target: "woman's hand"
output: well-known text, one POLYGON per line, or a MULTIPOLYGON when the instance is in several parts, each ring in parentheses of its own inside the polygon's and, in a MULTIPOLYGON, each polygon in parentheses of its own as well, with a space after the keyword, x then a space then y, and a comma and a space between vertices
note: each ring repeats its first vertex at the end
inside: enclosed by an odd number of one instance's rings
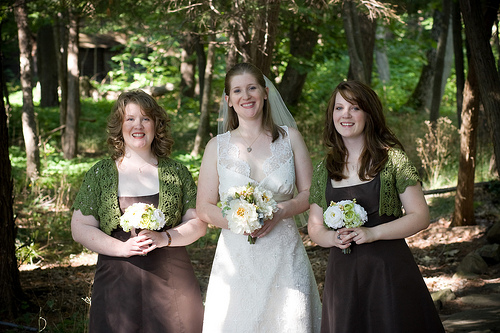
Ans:
POLYGON ((310 207, 308 225, 308 232, 311 239, 313 241, 318 245, 326 248, 337 247, 341 249, 347 249, 351 244, 356 235, 348 230, 344 228, 337 230, 330 229, 325 226, 323 218, 323 211, 321 207, 316 204, 312 204, 310 207))
POLYGON ((78 242, 90 250, 97 253, 109 256, 120 257, 130 257, 136 255, 143 255, 152 250, 150 247, 152 240, 142 235, 133 237, 124 242, 104 233, 99 227, 99 222, 91 215, 83 215, 80 210, 76 210, 73 214, 71 224, 72 235, 75 241, 78 242))
POLYGON ((122 253, 120 256, 125 257, 130 257, 136 255, 145 255, 153 250, 157 247, 152 239, 140 233, 138 236, 132 237, 127 240, 128 241, 123 242, 121 247, 122 253))
POLYGON ((261 238, 269 234, 276 225, 282 218, 280 213, 280 209, 278 209, 278 211, 273 214, 273 218, 265 221, 263 226, 259 229, 253 232, 251 235, 254 238, 261 238))
POLYGON ((187 210, 186 214, 182 216, 182 221, 179 225, 167 230, 169 237, 165 231, 161 232, 148 230, 141 230, 137 237, 143 237, 149 241, 150 247, 146 251, 147 254, 157 248, 168 246, 175 247, 186 246, 193 243, 206 234, 207 224, 200 220, 198 217, 195 209, 192 208, 187 210))
POLYGON ((371 228, 361 227, 355 228, 342 228, 337 231, 337 237, 341 244, 348 244, 350 245, 353 241, 357 244, 371 243, 377 240, 375 234, 371 228))
POLYGON ((330 231, 332 237, 333 235, 334 237, 333 242, 333 246, 335 246, 341 249, 344 249, 349 248, 355 236, 352 232, 347 231, 345 228, 339 229, 334 231, 325 227, 326 230, 330 231))
POLYGON ((129 239, 130 240, 135 239, 138 243, 142 245, 143 254, 147 254, 157 248, 165 246, 168 244, 165 240, 167 237, 165 233, 156 231, 148 230, 145 229, 140 231, 138 235, 129 239))

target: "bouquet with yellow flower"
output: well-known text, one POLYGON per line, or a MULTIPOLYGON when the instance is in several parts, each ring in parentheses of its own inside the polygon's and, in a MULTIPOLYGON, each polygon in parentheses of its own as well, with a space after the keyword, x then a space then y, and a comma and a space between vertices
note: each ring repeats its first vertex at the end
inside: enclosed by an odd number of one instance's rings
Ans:
MULTIPOLYGON (((364 208, 360 205, 356 203, 356 199, 351 200, 345 200, 337 202, 338 203, 332 201, 329 206, 323 214, 324 218, 324 222, 327 227, 331 229, 339 229, 343 227, 348 228, 353 228, 358 227, 364 224, 367 220, 367 214, 364 208)), ((351 250, 352 249, 348 248, 341 251, 345 254, 350 254, 351 250)))
MULTIPOLYGON (((264 226, 264 220, 272 219, 274 213, 278 210, 276 201, 273 198, 273 193, 260 186, 256 186, 250 183, 245 186, 233 187, 223 194, 218 206, 222 208, 222 214, 228 221, 228 226, 230 230, 237 234, 250 234, 264 226)), ((251 244, 255 244, 255 238, 249 235, 248 240, 251 244)))

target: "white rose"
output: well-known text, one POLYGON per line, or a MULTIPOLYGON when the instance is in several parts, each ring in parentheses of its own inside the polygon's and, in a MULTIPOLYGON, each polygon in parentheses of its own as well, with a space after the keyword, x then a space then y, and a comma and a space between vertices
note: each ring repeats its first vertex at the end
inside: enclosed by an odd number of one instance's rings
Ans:
POLYGON ((325 212, 324 213, 324 221, 327 226, 333 229, 337 229, 342 227, 343 225, 343 213, 339 206, 335 205, 333 206, 329 206, 325 212))
POLYGON ((153 216, 156 223, 156 227, 155 230, 162 229, 165 224, 165 218, 163 212, 159 209, 155 209, 153 213, 153 216))
POLYGON ((226 214, 228 221, 228 226, 230 230, 237 234, 251 233, 261 227, 261 226, 258 220, 258 214, 255 206, 243 200, 233 200, 230 202, 229 209, 226 214))
POLYGON ((259 210, 264 216, 265 220, 273 218, 273 213, 277 211, 277 202, 273 199, 273 195, 271 191, 265 189, 260 187, 257 187, 254 192, 254 196, 256 200, 256 203, 259 208, 259 210))
POLYGON ((359 218, 361 221, 366 222, 367 220, 367 213, 364 208, 360 205, 359 204, 355 204, 354 206, 354 210, 356 214, 359 218))

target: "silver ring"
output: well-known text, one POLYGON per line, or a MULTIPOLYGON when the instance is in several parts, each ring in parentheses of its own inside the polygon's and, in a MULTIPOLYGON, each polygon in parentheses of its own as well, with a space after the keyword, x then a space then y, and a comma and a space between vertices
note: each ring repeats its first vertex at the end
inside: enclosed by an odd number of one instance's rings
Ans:
POLYGON ((358 235, 355 231, 354 234, 356 237, 358 235))
POLYGON ((337 237, 338 240, 341 240, 340 234, 338 234, 337 237))

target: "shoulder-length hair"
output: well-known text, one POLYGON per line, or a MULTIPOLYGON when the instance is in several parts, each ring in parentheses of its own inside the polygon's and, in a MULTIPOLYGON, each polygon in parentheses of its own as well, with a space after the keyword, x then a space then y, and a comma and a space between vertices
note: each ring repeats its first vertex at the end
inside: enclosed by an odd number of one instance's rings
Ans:
POLYGON ((353 80, 342 82, 336 87, 331 96, 326 111, 326 123, 323 136, 325 144, 328 150, 327 155, 327 167, 329 175, 334 180, 339 181, 346 178, 344 171, 348 158, 348 151, 341 136, 336 130, 333 120, 333 116, 337 94, 339 94, 347 101, 352 104, 356 105, 365 112, 366 118, 364 132, 364 147, 360 157, 360 165, 358 175, 361 180, 368 180, 375 177, 383 168, 387 160, 389 148, 397 146, 404 150, 403 146, 393 133, 387 126, 381 101, 375 91, 365 84, 359 81, 353 80))
POLYGON ((151 146, 152 153, 157 157, 168 157, 171 153, 172 148, 174 141, 171 135, 169 122, 171 121, 166 112, 156 101, 153 97, 141 90, 133 90, 135 91, 124 92, 119 96, 113 107, 107 123, 107 133, 108 135, 107 142, 112 154, 112 159, 115 160, 125 155, 125 144, 123 136, 122 127, 124 120, 126 108, 127 104, 137 104, 140 108, 142 113, 148 117, 154 122, 155 130, 155 134, 151 146))
MULTIPOLYGON (((254 65, 249 63, 239 63, 232 67, 227 73, 225 77, 225 82, 224 89, 226 95, 230 97, 231 89, 231 82, 234 77, 239 75, 248 74, 252 75, 255 79, 265 94, 266 86, 264 76, 261 70, 254 65)), ((272 135, 272 140, 273 142, 279 137, 280 133, 282 137, 286 136, 286 132, 274 123, 270 106, 267 99, 265 98, 263 108, 263 116, 262 125, 265 130, 271 131, 272 135)), ((235 130, 239 125, 238 117, 233 107, 229 107, 227 123, 227 130, 235 130)))

